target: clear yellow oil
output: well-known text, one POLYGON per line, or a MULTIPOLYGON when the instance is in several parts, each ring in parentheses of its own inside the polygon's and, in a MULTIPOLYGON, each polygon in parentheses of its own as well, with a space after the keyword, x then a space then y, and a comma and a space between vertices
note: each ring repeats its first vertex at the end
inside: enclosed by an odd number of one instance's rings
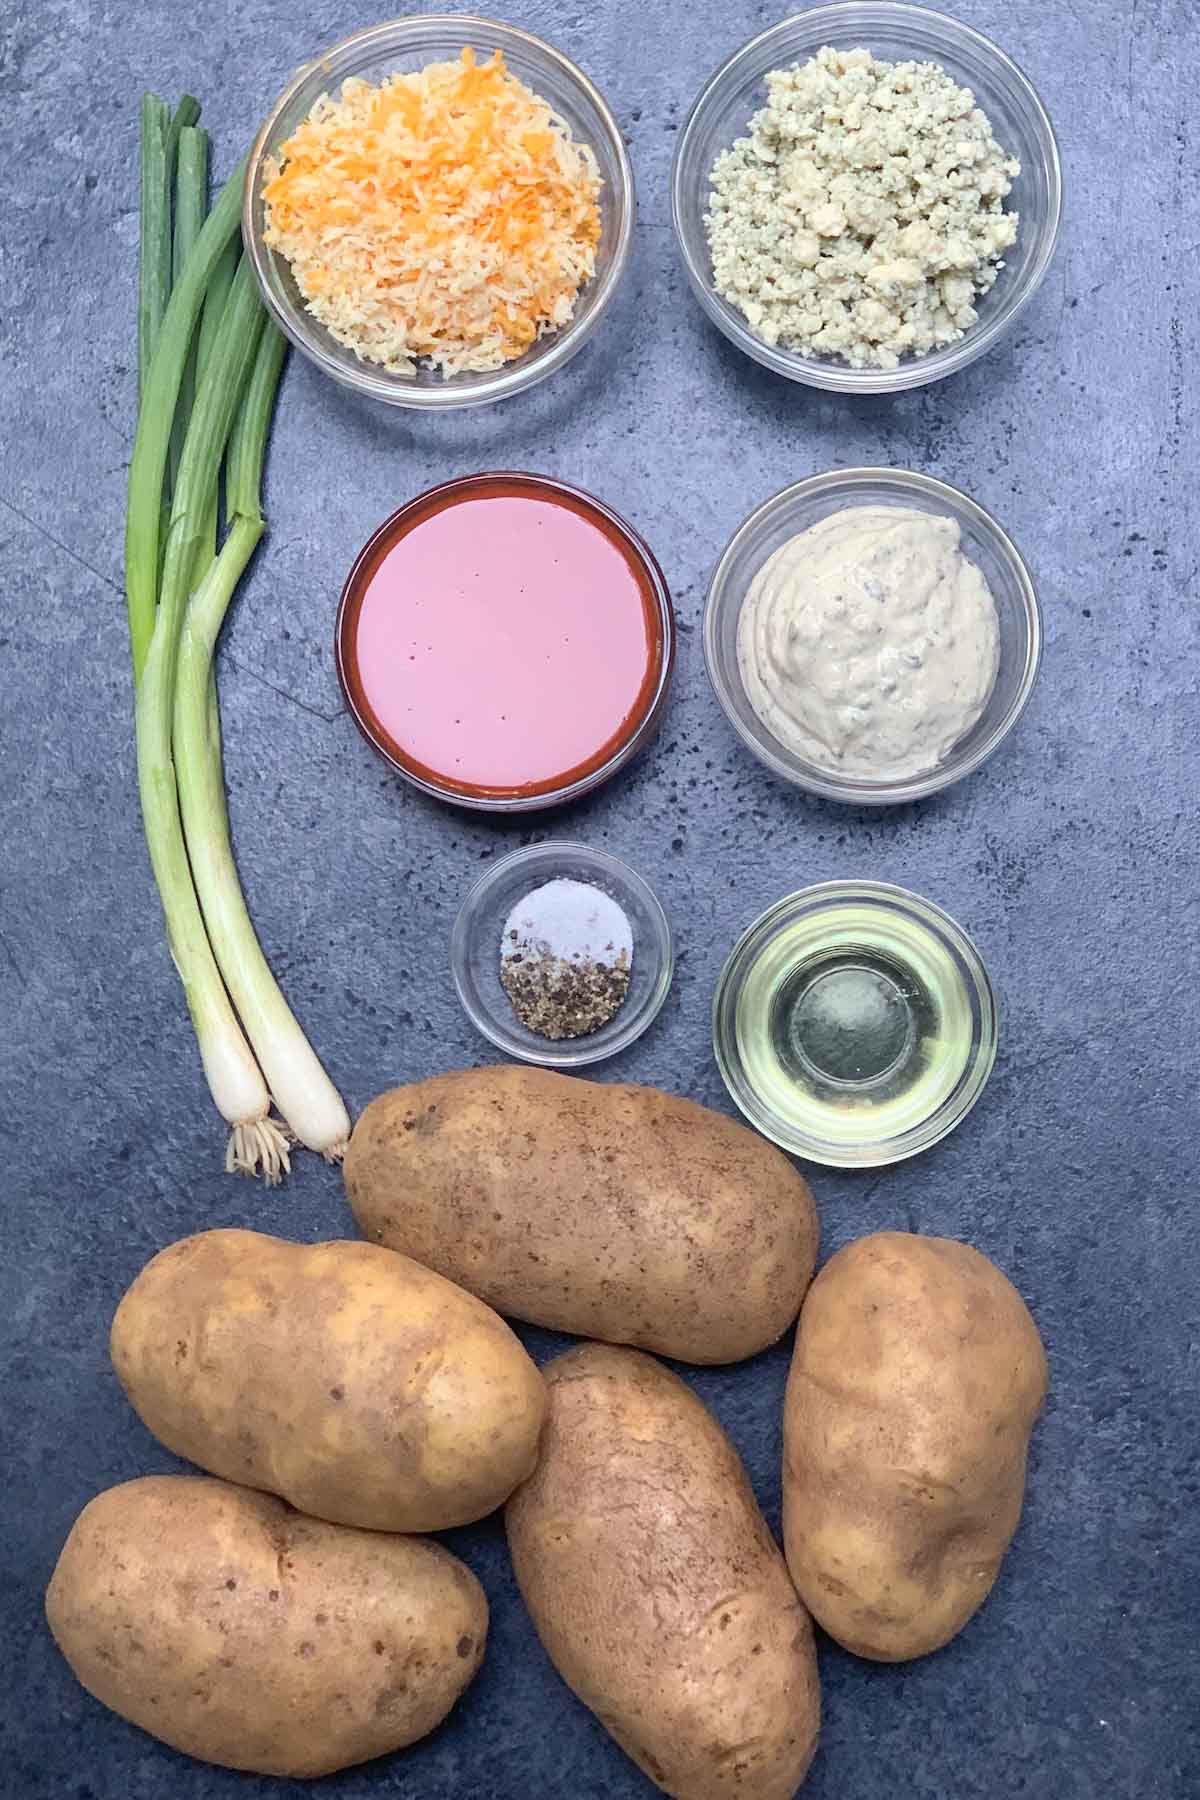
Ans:
POLYGON ((953 955, 929 932, 890 909, 865 903, 817 910, 795 921, 766 947, 749 972, 738 999, 735 1028, 745 1076, 762 1101, 799 1132, 845 1147, 897 1136, 922 1126, 956 1088, 971 1057, 973 1018, 969 987, 953 955))

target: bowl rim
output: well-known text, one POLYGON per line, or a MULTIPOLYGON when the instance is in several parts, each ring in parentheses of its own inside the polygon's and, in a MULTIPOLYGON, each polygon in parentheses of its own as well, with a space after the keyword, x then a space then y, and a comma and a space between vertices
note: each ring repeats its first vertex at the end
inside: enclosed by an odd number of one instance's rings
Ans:
POLYGON ((881 1168, 905 1161, 939 1143, 960 1125, 981 1097, 994 1069, 999 1044, 1000 1006, 988 967, 972 936, 948 911, 930 899, 898 884, 875 879, 834 879, 810 885, 779 898, 758 915, 739 935, 723 964, 715 986, 711 1014, 714 1058, 731 1099, 754 1128, 785 1151, 822 1166, 849 1169, 881 1168), (874 1146, 852 1150, 806 1134, 781 1131, 758 1099, 737 1050, 731 996, 735 979, 760 955, 780 924, 829 900, 887 901, 927 930, 939 932, 952 943, 972 980, 980 1011, 980 1041, 958 1094, 948 1097, 923 1125, 915 1126, 895 1138, 875 1140, 874 1146))
POLYGON ((669 920, 656 892, 639 872, 610 852, 570 839, 550 839, 510 851, 475 878, 459 906, 451 931, 449 951, 450 970, 459 1001, 471 1022, 493 1045, 521 1061, 546 1068, 577 1068, 604 1061, 628 1048, 646 1032, 662 1010, 673 983, 675 956, 669 920), (470 936, 482 903, 503 878, 524 865, 569 859, 594 869, 637 895, 652 921, 659 968, 641 1009, 607 1040, 598 1045, 587 1038, 548 1042, 545 1050, 531 1048, 511 1034, 492 1013, 475 1004, 465 987, 462 971, 468 964, 470 936))
POLYGON ((980 327, 972 327, 959 342, 903 362, 894 370, 854 369, 833 359, 806 358, 763 342, 714 291, 709 273, 692 257, 683 231, 682 176, 686 152, 715 89, 739 64, 752 62, 769 42, 785 39, 796 26, 857 24, 863 0, 833 0, 827 4, 792 13, 741 45, 716 68, 701 87, 678 138, 669 179, 673 235, 690 285, 705 312, 731 343, 761 365, 790 380, 825 391, 877 395, 908 391, 955 374, 989 352, 1014 326, 1042 286, 1056 253, 1063 218, 1064 186, 1061 156, 1053 123, 1035 85, 1022 67, 990 38, 976 28, 934 8, 911 4, 906 0, 865 0, 881 11, 943 29, 947 36, 967 43, 998 65, 1025 99, 1045 148, 1049 177, 1049 209, 1041 228, 1038 252, 1020 288, 1006 309, 980 327))
POLYGON ((584 489, 557 478, 524 471, 492 470, 450 478, 413 496, 377 525, 356 555, 342 587, 334 621, 334 651, 338 680, 348 709, 363 737, 397 775, 430 798, 471 811, 499 815, 544 811, 570 803, 599 788, 625 768, 655 736, 661 724, 677 657, 677 628, 671 595, 661 566, 646 540, 614 509, 584 489), (348 644, 351 611, 361 581, 375 552, 407 516, 435 500, 476 496, 493 487, 524 483, 551 498, 566 495, 608 522, 646 573, 646 591, 653 599, 661 632, 662 649, 657 675, 638 724, 603 763, 561 787, 529 793, 472 794, 426 778, 396 756, 374 730, 349 669, 348 644))
POLYGON ((789 485, 760 503, 733 533, 715 566, 707 589, 702 628, 703 654, 709 682, 725 716, 740 740, 772 773, 790 785, 829 801, 866 807, 901 805, 928 798, 976 772, 1009 736, 1028 706, 1037 682, 1043 654, 1044 632, 1040 601, 1028 565, 1010 536, 986 508, 950 483, 916 471, 867 466, 826 471, 789 485), (815 495, 858 486, 866 481, 894 489, 909 498, 938 499, 994 539, 1000 555, 1012 569, 1023 606, 1026 629, 1024 664, 1017 690, 1005 714, 970 754, 956 760, 954 754, 926 774, 893 781, 867 782, 861 778, 839 777, 812 764, 797 769, 747 727, 732 703, 730 686, 720 672, 716 646, 719 619, 730 604, 729 571, 743 546, 775 510, 815 495))
POLYGON ((296 348, 339 385, 392 405, 428 412, 489 404, 530 388, 565 365, 582 348, 600 324, 620 286, 630 258, 637 212, 636 182, 618 119, 598 88, 574 61, 539 36, 501 20, 473 13, 406 14, 356 31, 309 59, 293 73, 269 111, 255 137, 246 162, 242 204, 242 239, 267 311, 296 348), (585 318, 576 313, 564 328, 540 341, 545 347, 541 354, 527 353, 531 360, 476 374, 454 385, 402 386, 407 379, 362 361, 347 367, 328 351, 317 331, 304 325, 304 315, 279 302, 269 278, 269 251, 255 225, 255 199, 264 160, 278 121, 307 83, 325 69, 332 84, 331 64, 341 56, 377 45, 382 52, 402 28, 417 38, 448 29, 469 33, 475 26, 494 33, 551 62, 587 98, 600 119, 617 174, 608 184, 613 193, 616 218, 612 258, 607 267, 593 278, 591 307, 585 318))

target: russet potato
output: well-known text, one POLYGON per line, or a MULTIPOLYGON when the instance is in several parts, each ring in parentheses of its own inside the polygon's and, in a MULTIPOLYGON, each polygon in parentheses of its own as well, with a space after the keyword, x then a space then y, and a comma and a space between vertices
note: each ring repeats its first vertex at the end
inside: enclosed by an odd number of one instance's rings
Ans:
POLYGON ((652 1088, 588 1082, 533 1068, 498 1066, 439 1077, 382 1095, 366 1108, 354 1130, 345 1164, 346 1191, 365 1237, 416 1258, 515 1318, 573 1334, 643 1347, 687 1362, 716 1364, 748 1358, 779 1338, 794 1321, 814 1266, 819 1231, 811 1191, 781 1152, 725 1116, 652 1088))
POLYGON ((560 1675, 643 1771, 674 1800, 791 1800, 812 1761, 819 1728, 820 1699, 812 1627, 758 1506, 739 1456, 715 1418, 683 1381, 652 1358, 633 1350, 589 1343, 547 1365, 548 1415, 539 1467, 507 1504, 506 1528, 518 1582, 540 1638, 560 1675))
POLYGON ((1048 1386, 1046 1360, 1036 1325, 1015 1288, 983 1254, 958 1241, 884 1232, 852 1243, 832 1257, 812 1285, 800 1318, 785 1400, 783 1485, 785 1545, 793 1580, 814 1618, 846 1649, 873 1660, 901 1661, 933 1651, 955 1636, 990 1592, 1021 1514, 1028 1442, 1048 1386))
POLYGON ((129 1399, 150 1430, 170 1449, 222 1478, 279 1494, 303 1513, 340 1523, 397 1533, 443 1529, 478 1519, 498 1506, 533 1467, 546 1400, 541 1376, 508 1326, 480 1300, 404 1256, 358 1241, 300 1245, 244 1230, 213 1230, 178 1242, 156 1256, 135 1280, 118 1307, 111 1333, 111 1357, 129 1399))
POLYGON ((318 1777, 397 1749, 427 1734, 444 1718, 480 1666, 489 1614, 480 1583, 449 1551, 422 1539, 337 1527, 299 1515, 274 1497, 203 1477, 151 1476, 117 1486, 93 1499, 73 1526, 49 1585, 45 1606, 51 1631, 77 1678, 104 1705, 178 1750, 212 1763, 282 1777, 318 1777))

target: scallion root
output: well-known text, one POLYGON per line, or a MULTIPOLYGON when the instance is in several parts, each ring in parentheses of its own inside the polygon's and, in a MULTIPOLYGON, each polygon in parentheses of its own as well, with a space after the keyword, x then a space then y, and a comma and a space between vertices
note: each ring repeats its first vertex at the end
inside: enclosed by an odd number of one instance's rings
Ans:
POLYGON ((261 1173, 266 1186, 276 1186, 290 1171, 289 1135, 279 1122, 267 1115, 257 1120, 236 1125, 230 1132, 226 1153, 226 1172, 253 1177, 261 1173))

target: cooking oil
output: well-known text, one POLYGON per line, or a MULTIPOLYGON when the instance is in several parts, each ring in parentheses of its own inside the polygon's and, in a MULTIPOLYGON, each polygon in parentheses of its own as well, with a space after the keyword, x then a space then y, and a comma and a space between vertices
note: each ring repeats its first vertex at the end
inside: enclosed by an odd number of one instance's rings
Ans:
POLYGON ((927 1125, 962 1088, 981 1052, 979 990, 952 939, 894 901, 843 896, 825 906, 819 904, 776 922, 742 972, 732 1018, 740 1072, 771 1135, 806 1154, 810 1143, 826 1147, 829 1161, 887 1161, 909 1152, 903 1148, 868 1158, 855 1153, 867 1145, 885 1149, 927 1125))

